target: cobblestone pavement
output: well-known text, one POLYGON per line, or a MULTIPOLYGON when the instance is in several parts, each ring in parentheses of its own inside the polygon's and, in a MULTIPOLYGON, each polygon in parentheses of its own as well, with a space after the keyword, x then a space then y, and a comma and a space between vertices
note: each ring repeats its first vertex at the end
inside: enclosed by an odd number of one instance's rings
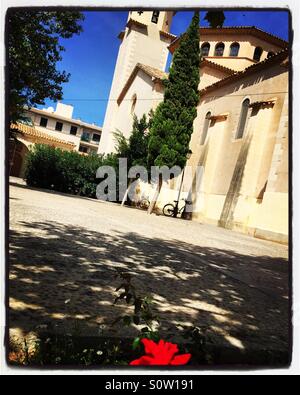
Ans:
MULTIPOLYGON (((46 325, 54 330, 69 331, 76 327, 85 335, 98 335, 100 329, 109 334, 123 336, 122 328, 108 326, 115 318, 131 309, 122 303, 114 305, 112 303, 116 295, 115 289, 119 282, 114 276, 117 268, 131 272, 137 289, 143 294, 153 295, 154 306, 161 318, 161 330, 171 336, 179 332, 177 326, 182 324, 206 326, 213 342, 244 350, 255 348, 287 350, 288 344, 289 303, 287 246, 256 239, 249 236, 208 225, 148 214, 143 211, 119 206, 115 204, 28 188, 12 179, 10 187, 10 327, 13 333, 27 333, 39 325, 46 325)), ((137 328, 130 328, 128 333, 134 332, 137 328)))

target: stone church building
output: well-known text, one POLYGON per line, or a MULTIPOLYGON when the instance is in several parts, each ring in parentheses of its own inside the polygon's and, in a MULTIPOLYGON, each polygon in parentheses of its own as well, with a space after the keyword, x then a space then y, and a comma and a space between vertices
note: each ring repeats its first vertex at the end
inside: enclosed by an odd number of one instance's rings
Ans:
MULTIPOLYGON (((193 170, 184 177, 181 198, 189 196, 193 203, 193 220, 209 223, 250 234, 257 237, 286 243, 288 239, 288 123, 289 75, 288 42, 254 27, 241 27, 200 28, 200 42, 202 57, 200 68, 200 97, 190 147, 192 154, 187 163, 193 170), (196 169, 200 165, 203 170, 200 182, 196 182, 196 169)), ((103 153, 113 152, 115 143, 113 133, 118 129, 128 138, 132 128, 133 113, 139 118, 153 109, 162 101, 164 90, 162 81, 167 77, 166 68, 168 57, 173 54, 181 39, 171 34, 170 29, 174 12, 130 12, 125 29, 118 35, 121 42, 98 152, 103 153)), ((177 196, 181 177, 164 184, 158 204, 161 206, 174 200, 177 196)), ((149 194, 153 192, 150 187, 149 194)))

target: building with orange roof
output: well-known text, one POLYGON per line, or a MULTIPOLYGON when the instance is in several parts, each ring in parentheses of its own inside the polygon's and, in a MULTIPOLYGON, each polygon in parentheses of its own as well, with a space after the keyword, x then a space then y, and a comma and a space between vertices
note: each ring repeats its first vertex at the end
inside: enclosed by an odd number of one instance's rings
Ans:
POLYGON ((73 110, 73 106, 58 102, 55 110, 51 107, 47 109, 42 109, 32 108, 24 110, 24 119, 10 127, 16 139, 10 141, 10 175, 20 177, 24 176, 26 161, 25 159, 29 149, 36 144, 44 144, 65 150, 77 151, 85 155, 93 153, 97 154, 99 143, 101 138, 102 128, 96 125, 87 123, 80 120, 72 118, 73 110))

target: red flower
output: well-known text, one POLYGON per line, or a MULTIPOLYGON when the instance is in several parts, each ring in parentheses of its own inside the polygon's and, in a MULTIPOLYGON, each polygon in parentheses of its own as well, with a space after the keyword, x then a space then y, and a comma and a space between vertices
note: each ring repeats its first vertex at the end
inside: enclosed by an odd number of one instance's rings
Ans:
POLYGON ((140 341, 144 344, 146 355, 138 359, 132 361, 129 365, 182 365, 187 364, 191 357, 191 354, 184 354, 173 356, 179 351, 177 345, 172 343, 160 340, 158 344, 151 340, 145 338, 140 341))

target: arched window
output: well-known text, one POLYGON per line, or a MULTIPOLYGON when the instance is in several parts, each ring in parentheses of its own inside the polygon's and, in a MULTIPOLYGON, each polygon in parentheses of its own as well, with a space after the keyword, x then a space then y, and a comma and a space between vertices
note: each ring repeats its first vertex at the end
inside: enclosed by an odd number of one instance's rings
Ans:
POLYGON ((250 100, 249 99, 245 99, 242 104, 239 122, 236 135, 236 139, 239 139, 243 137, 246 123, 247 119, 250 102, 250 100))
POLYGON ((132 116, 133 115, 135 110, 137 100, 137 96, 135 93, 132 97, 131 102, 131 108, 130 112, 132 116))
POLYGON ((225 47, 224 43, 218 43, 217 45, 216 43, 215 49, 214 56, 223 56, 224 48, 225 47))
POLYGON ((263 51, 261 47, 256 47, 254 51, 253 59, 256 61, 260 61, 261 56, 263 51))
POLYGON ((269 58, 274 55, 275 55, 275 53, 271 51, 269 53, 268 51, 267 58, 269 58))
POLYGON ((207 135, 210 122, 211 112, 208 112, 205 117, 203 129, 200 141, 200 145, 203 145, 205 142, 207 135))
POLYGON ((204 56, 208 56, 210 48, 210 44, 206 42, 207 43, 203 43, 201 47, 201 55, 204 56))
POLYGON ((238 56, 240 46, 239 43, 235 42, 236 43, 232 43, 230 47, 230 56, 238 56))

